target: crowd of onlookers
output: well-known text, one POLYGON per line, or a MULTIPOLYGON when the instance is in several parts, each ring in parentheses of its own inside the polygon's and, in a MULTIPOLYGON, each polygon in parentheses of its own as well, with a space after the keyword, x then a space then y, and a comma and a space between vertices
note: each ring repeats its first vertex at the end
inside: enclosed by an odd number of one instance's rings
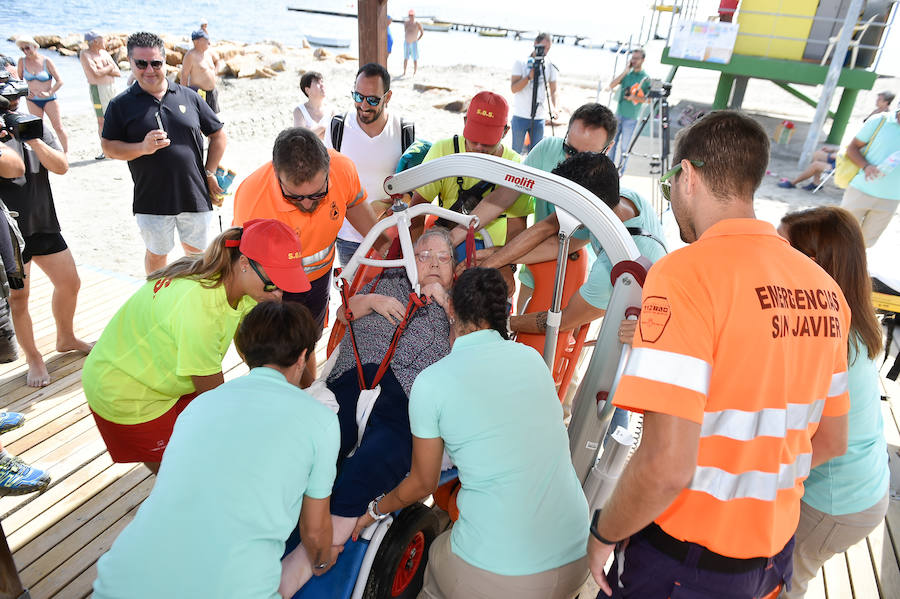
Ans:
MULTIPOLYGON (((146 282, 117 312, 94 347, 75 336, 72 323, 80 281, 55 214, 48 173, 66 173, 66 138, 58 117, 59 74, 30 37, 16 40, 24 53, 15 70, 28 84, 27 96, 10 97, 8 109, 47 115, 54 129, 32 139, 0 138, 0 198, 15 213, 24 244, 20 262, 8 263, 10 317, 28 364, 27 384, 42 387, 51 380, 32 336, 27 277, 32 259, 51 279, 58 351, 86 352, 82 383, 93 417, 114 462, 142 462, 158 475, 153 492, 98 565, 94 596, 290 597, 312 577, 330 570, 346 542, 376 522, 433 493, 456 523, 432 544, 421 597, 573 597, 591 571, 605 597, 668 596, 676 585, 737 597, 801 596, 823 561, 863 537, 885 516, 888 474, 874 361, 882 341, 871 303, 864 249, 880 236, 900 199, 900 113, 872 114, 846 151, 858 169, 839 207, 786 214, 778 229, 755 218, 752 198, 767 170, 769 138, 757 121, 737 111, 712 112, 686 128, 677 139, 672 168, 659 181, 687 247, 668 256, 659 218, 646 198, 619 183, 647 78, 640 49, 611 86, 622 86, 616 113, 596 102, 574 110, 563 137, 543 136, 545 118, 555 118, 556 68, 547 59, 552 37, 539 33, 532 55, 512 68, 512 107, 500 92, 481 91, 471 99, 457 135, 425 141, 421 125, 392 110, 391 74, 379 63, 361 65, 352 84, 353 110, 338 115, 327 109, 324 77, 313 70, 302 75, 293 125, 274 139, 272 158, 244 178, 234 193, 234 225, 209 242, 212 209, 230 182, 220 165, 227 143, 214 82, 221 66, 205 27, 194 31, 178 84, 165 78, 166 45, 152 32, 133 33, 126 44, 133 84, 115 96, 111 83, 122 74, 93 31, 81 56, 96 111, 103 158, 126 161, 134 182, 133 210, 145 247, 146 282), (642 314, 618 324, 618 341, 634 346, 616 393, 612 431, 643 412, 643 439, 605 508, 591 514, 572 464, 555 377, 539 356, 548 326, 558 325, 563 349, 579 328, 606 315, 620 271, 591 232, 580 229, 570 239, 560 315, 550 310, 561 226, 552 202, 472 176, 446 176, 407 194, 408 205, 431 203, 478 218, 479 232, 440 218, 414 219, 415 287, 404 271, 386 270, 345 301, 336 317, 345 331, 333 360, 318 365, 313 351, 327 324, 335 264, 346 266, 363 247, 385 257, 394 238, 369 232, 393 208, 382 182, 394 173, 461 152, 492 156, 573 182, 588 191, 644 257, 642 314), (233 340, 251 372, 226 384, 221 360, 233 340), (437 489, 445 452, 459 472, 459 482, 437 489), (186 256, 168 264, 176 232, 186 256), (300 543, 285 554, 285 541, 299 523, 300 543), (816 540, 824 529, 835 540, 825 552, 816 540)), ((47 487, 49 475, 1 451, 0 484, 8 494, 47 487)), ((21 415, 2 413, 0 431, 22 425, 21 415)))

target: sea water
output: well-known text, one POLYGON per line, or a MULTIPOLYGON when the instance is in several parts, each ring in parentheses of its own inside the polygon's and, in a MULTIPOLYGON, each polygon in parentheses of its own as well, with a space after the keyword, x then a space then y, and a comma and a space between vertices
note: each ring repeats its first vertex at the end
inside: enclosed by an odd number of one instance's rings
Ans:
MULTIPOLYGON (((523 39, 482 37, 468 31, 426 32, 420 44, 420 66, 473 65, 511 70, 514 60, 527 58, 535 35, 538 30, 568 36, 566 42, 554 44, 548 57, 563 75, 608 82, 624 67, 624 57, 608 50, 575 46, 572 42, 574 36, 589 38, 593 43, 638 41, 642 29, 646 40, 653 1, 573 0, 454 0, 448 1, 388 0, 388 13, 397 20, 391 28, 395 46, 388 65, 393 73, 402 68, 403 40, 403 20, 411 7, 422 20, 428 18, 527 31, 523 39)), ((299 46, 304 35, 341 38, 351 41, 347 53, 357 55, 358 25, 357 19, 289 11, 289 6, 356 14, 357 8, 355 0, 194 0, 155 0, 146 4, 129 0, 1 0, 0 13, 0 52, 18 59, 22 52, 5 38, 17 34, 81 34, 92 29, 102 33, 127 33, 144 30, 188 37, 206 19, 212 39, 251 42, 274 40, 289 46, 299 46)), ((82 70, 76 58, 45 52, 55 63, 65 84, 58 94, 69 112, 80 106, 90 109, 83 100, 87 92, 82 70)), ((879 73, 900 75, 900 35, 895 33, 880 62, 879 73)), ((695 18, 703 20, 716 13, 717 0, 699 0, 695 18)), ((670 14, 664 12, 654 30, 662 36, 668 35, 670 14)))

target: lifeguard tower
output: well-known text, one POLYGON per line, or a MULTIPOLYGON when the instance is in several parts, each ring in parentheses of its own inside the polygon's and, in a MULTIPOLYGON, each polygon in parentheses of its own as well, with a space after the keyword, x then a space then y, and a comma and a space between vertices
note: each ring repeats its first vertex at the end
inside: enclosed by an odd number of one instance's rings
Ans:
MULTIPOLYGON (((767 80, 813 107, 818 107, 820 101, 830 104, 832 88, 826 85, 830 64, 836 53, 844 54, 840 43, 844 26, 851 28, 845 59, 836 82, 836 87, 842 88, 837 109, 826 114, 832 121, 826 144, 840 144, 859 91, 872 89, 878 76, 876 72, 882 49, 896 11, 896 0, 723 0, 720 4, 718 20, 714 16, 708 21, 695 21, 696 3, 688 1, 666 6, 666 11, 683 16, 679 24, 674 17, 660 62, 673 66, 670 82, 679 66, 720 71, 712 109, 740 108, 749 78, 767 80), (708 36, 709 22, 721 23, 719 35, 725 30, 735 36, 732 52, 726 56, 714 49, 703 50, 703 36, 708 36), (825 85, 820 98, 813 98, 795 88, 799 85, 825 85), (695 37, 692 43, 677 39, 679 34, 695 37), (691 51, 700 53, 689 58, 691 51)), ((815 128, 810 135, 818 135, 819 129, 815 128)))

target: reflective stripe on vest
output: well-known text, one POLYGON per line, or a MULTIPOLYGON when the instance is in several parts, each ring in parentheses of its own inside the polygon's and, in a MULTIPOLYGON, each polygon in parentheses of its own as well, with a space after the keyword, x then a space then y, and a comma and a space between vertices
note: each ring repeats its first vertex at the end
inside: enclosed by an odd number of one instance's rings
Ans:
POLYGON ((819 422, 825 405, 825 399, 819 399, 810 404, 787 404, 787 409, 767 408, 754 412, 731 409, 705 413, 701 430, 701 437, 721 436, 740 441, 748 441, 762 436, 784 438, 789 430, 806 430, 809 423, 819 422))
POLYGON ((312 255, 303 257, 301 261, 303 265, 305 273, 309 275, 319 271, 325 268, 330 268, 333 257, 333 253, 336 242, 332 242, 330 245, 312 255))
POLYGON ((721 501, 727 501, 747 498, 770 502, 776 501, 777 491, 794 488, 797 480, 808 476, 810 472, 812 453, 798 454, 793 464, 781 464, 778 474, 753 470, 736 474, 714 467, 698 466, 688 488, 693 491, 706 493, 721 501))
POLYGON ((847 392, 848 390, 848 373, 846 370, 845 372, 837 373, 832 376, 827 397, 835 397, 847 392))
POLYGON ((623 374, 685 388, 705 395, 708 391, 711 374, 711 365, 705 361, 694 357, 662 350, 640 347, 632 350, 623 374))

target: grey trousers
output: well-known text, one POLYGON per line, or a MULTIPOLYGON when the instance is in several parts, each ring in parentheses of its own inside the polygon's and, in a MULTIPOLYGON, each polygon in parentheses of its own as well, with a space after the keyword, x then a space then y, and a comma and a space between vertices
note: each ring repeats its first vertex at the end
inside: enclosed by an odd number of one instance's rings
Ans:
POLYGON ((809 581, 814 578, 824 563, 835 554, 842 553, 863 539, 883 521, 888 508, 890 497, 889 490, 882 499, 870 508, 859 512, 837 516, 829 515, 802 502, 798 528, 795 534, 795 545, 793 555, 793 573, 791 592, 782 592, 780 599, 798 599, 804 597, 809 581))
POLYGON ((452 552, 450 540, 450 531, 446 531, 436 538, 429 551, 429 560, 425 574, 424 585, 417 599, 572 599, 586 581, 589 571, 587 556, 568 564, 536 574, 517 576, 504 576, 487 571, 467 563, 452 552))

